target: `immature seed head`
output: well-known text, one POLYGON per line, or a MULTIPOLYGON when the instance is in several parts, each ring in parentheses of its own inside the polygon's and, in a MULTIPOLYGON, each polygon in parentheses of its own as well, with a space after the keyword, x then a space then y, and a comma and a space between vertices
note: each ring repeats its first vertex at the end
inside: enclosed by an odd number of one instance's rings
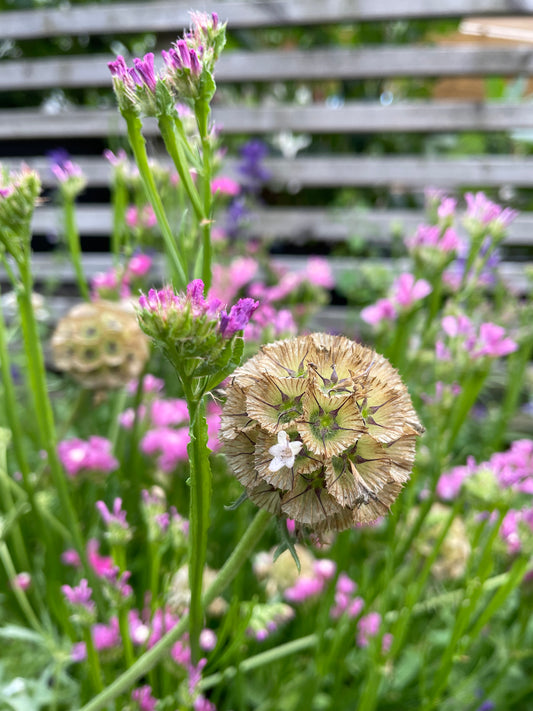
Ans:
POLYGON ((342 530, 358 523, 368 523, 387 513, 410 474, 414 460, 416 439, 423 431, 406 388, 397 372, 383 356, 344 337, 319 333, 265 345, 256 355, 235 371, 228 387, 220 434, 230 467, 255 503, 277 515, 285 516, 318 532, 342 530))
POLYGON ((51 345, 55 366, 60 370, 68 373, 86 389, 105 389, 121 387, 139 376, 149 356, 149 348, 148 341, 138 326, 134 310, 129 302, 114 302, 102 300, 74 306, 65 317, 60 320, 52 337, 51 345))

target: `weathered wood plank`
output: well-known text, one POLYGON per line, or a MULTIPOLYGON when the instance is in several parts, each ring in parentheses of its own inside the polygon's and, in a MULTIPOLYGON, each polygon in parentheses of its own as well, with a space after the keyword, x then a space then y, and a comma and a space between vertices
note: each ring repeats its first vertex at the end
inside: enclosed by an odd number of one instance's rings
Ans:
MULTIPOLYGON (((383 106, 377 103, 354 102, 343 105, 316 104, 305 106, 293 105, 248 107, 244 106, 214 106, 213 118, 226 134, 264 134, 288 131, 322 134, 339 133, 345 134, 385 132, 441 132, 470 130, 483 131, 498 131, 533 128, 533 113, 527 104, 512 104, 441 101, 437 102, 408 102, 383 106)), ((0 140, 19 140, 41 138, 52 139, 94 137, 125 134, 125 124, 117 111, 88 109, 49 114, 33 110, 9 110, 0 112, 0 140)), ((157 135, 158 131, 155 121, 148 119, 144 122, 144 131, 147 136, 157 135)))
MULTIPOLYGON (((419 210, 374 210, 358 208, 331 209, 306 207, 296 208, 280 208, 273 207, 256 210, 251 214, 247 232, 250 237, 284 241, 290 239, 292 243, 302 244, 317 241, 329 244, 344 242, 351 237, 361 237, 376 246, 390 246, 394 235, 412 234, 425 219, 424 212, 419 210)), ((111 206, 99 204, 89 206, 81 204, 76 210, 78 228, 81 235, 109 236, 112 228, 111 206)), ((533 246, 533 213, 523 213, 510 225, 504 244, 511 246, 533 246)), ((33 233, 38 235, 53 233, 61 229, 61 213, 58 208, 44 205, 37 208, 33 222, 33 233)))
MULTIPOLYGON (((425 0, 405 0, 400 3, 395 0, 333 0, 264 0, 233 2, 206 2, 198 0, 193 4, 196 10, 214 11, 233 28, 247 28, 307 24, 339 23, 349 21, 382 20, 422 17, 430 18, 475 15, 509 14, 518 15, 530 13, 533 9, 532 0, 441 0, 437 3, 429 3, 425 0)), ((124 3, 6 12, 2 13, 2 36, 6 39, 22 39, 78 34, 99 34, 180 30, 189 24, 190 3, 179 0, 138 3, 124 3)))
MULTIPOLYGON (((33 272, 40 283, 49 279, 59 280, 63 285, 74 285, 76 281, 74 270, 71 263, 53 254, 47 253, 33 254, 32 261, 33 272)), ((526 289, 527 283, 525 272, 533 266, 528 263, 504 262, 499 265, 499 272, 502 278, 509 286, 518 291, 526 289)), ((108 254, 93 253, 83 255, 83 264, 86 275, 90 278, 96 273, 110 269, 113 265, 112 256, 108 254)), ((341 272, 356 270, 360 262, 356 258, 336 257, 327 257, 334 276, 338 277, 341 272)), ((299 271, 304 269, 307 261, 307 257, 283 255, 273 257, 277 263, 293 271, 299 271)), ((382 259, 376 260, 366 259, 365 264, 372 265, 373 263, 390 267, 392 272, 399 273, 408 268, 408 262, 404 259, 382 259)), ((154 262, 153 275, 154 283, 164 275, 162 258, 156 258, 154 262)), ((0 268, 0 279, 3 279, 3 268, 0 268)))
MULTIPOLYGON (((248 52, 232 51, 223 54, 217 67, 216 78, 219 84, 234 82, 271 82, 289 80, 355 79, 388 77, 479 76, 499 75, 509 76, 533 74, 533 47, 529 45, 486 48, 482 46, 467 46, 447 47, 401 46, 397 47, 339 48, 304 50, 277 50, 248 52)), ((95 87, 112 86, 107 63, 115 58, 111 55, 91 55, 87 56, 0 62, 0 91, 56 88, 95 87)))
MULTIPOLYGON (((429 185, 447 189, 475 186, 498 187, 504 184, 530 188, 533 183, 533 156, 478 156, 462 158, 452 157, 429 158, 424 156, 352 156, 322 155, 318 156, 302 156, 295 159, 267 158, 264 165, 271 173, 271 185, 282 190, 289 188, 293 193, 303 188, 320 187, 393 186, 397 191, 423 188, 429 185)), ((83 169, 90 185, 109 185, 112 169, 102 158, 79 159, 74 157, 83 169)), ((28 164, 40 170, 45 185, 52 185, 52 179, 46 168, 46 160, 28 160, 28 164)), ((236 161, 228 159, 224 165, 224 172, 230 175, 236 175, 236 161)), ((3 161, 7 167, 20 164, 16 160, 3 161)))

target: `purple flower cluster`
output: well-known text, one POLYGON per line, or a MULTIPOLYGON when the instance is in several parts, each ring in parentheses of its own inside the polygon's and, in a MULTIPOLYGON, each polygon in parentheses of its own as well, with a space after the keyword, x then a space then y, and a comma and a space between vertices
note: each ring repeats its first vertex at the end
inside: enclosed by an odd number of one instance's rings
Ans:
POLYGON ((97 472, 107 474, 116 470, 119 465, 118 460, 111 454, 112 444, 108 439, 97 436, 91 436, 88 441, 76 438, 60 441, 57 449, 59 458, 68 475, 73 478, 79 475, 97 472))
POLYGON ((327 582, 334 576, 336 570, 336 566, 334 562, 328 559, 321 559, 314 561, 312 575, 304 576, 300 576, 294 585, 288 588, 284 592, 284 596, 287 601, 293 603, 301 603, 318 596, 323 592, 327 582))
POLYGON ((384 321, 392 321, 396 319, 401 311, 407 311, 433 291, 431 286, 425 279, 420 279, 416 280, 413 274, 409 273, 402 273, 394 282, 388 297, 377 301, 376 303, 362 309, 361 314, 361 318, 370 325, 375 326, 384 321))
POLYGON ((479 230, 485 228, 495 236, 502 235, 504 231, 518 215, 517 211, 510 208, 504 208, 500 205, 491 201, 483 192, 465 193, 466 209, 465 223, 469 223, 479 230))
POLYGON ((335 619, 339 618, 344 614, 351 618, 355 618, 359 616, 364 606, 364 602, 362 598, 354 595, 358 585, 344 572, 339 575, 337 580, 335 592, 335 603, 330 612, 330 616, 335 619))
POLYGON ((444 229, 439 225, 431 225, 422 224, 418 228, 415 234, 404 241, 409 250, 415 252, 421 249, 425 249, 429 248, 443 253, 451 253, 456 252, 461 243, 460 237, 452 227, 448 227, 444 229))
POLYGON ((140 279, 147 275, 151 268, 153 260, 149 255, 139 253, 132 256, 128 263, 123 267, 113 268, 105 272, 98 272, 91 278, 91 294, 93 301, 101 298, 114 300, 121 299, 126 299, 130 297, 132 292, 132 285, 138 288, 140 279))
POLYGON ((506 514, 500 529, 500 535, 506 543, 509 553, 516 553, 521 549, 523 542, 521 531, 529 531, 529 537, 533 531, 533 503, 529 497, 533 494, 533 440, 524 439, 513 442, 509 450, 493 454, 489 460, 476 465, 475 460, 470 456, 465 466, 459 466, 441 475, 436 490, 438 495, 444 500, 453 500, 458 494, 465 482, 481 472, 490 474, 500 491, 507 491, 523 502, 525 497, 526 503, 519 508, 513 508, 506 514))
POLYGON ((518 344, 507 336, 504 328, 491 322, 483 322, 478 329, 466 315, 462 314, 456 316, 452 315, 445 316, 442 320, 441 325, 447 340, 438 339, 436 343, 436 355, 439 360, 455 360, 458 355, 465 352, 471 360, 486 357, 494 358, 505 356, 517 350, 518 344))
POLYGON ((250 298, 240 299, 228 312, 224 310, 222 302, 216 297, 211 296, 206 299, 204 297, 204 285, 201 279, 196 279, 188 285, 186 294, 176 294, 170 287, 157 291, 151 288, 146 297, 143 293, 139 299, 139 305, 144 312, 156 317, 163 323, 170 323, 177 317, 190 314, 195 319, 203 319, 216 322, 218 333, 224 338, 228 339, 245 328, 259 303, 250 298))

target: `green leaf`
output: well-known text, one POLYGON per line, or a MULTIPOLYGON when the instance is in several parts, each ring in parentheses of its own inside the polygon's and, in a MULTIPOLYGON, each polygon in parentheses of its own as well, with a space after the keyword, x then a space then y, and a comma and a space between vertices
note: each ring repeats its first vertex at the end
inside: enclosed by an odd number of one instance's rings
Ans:
POLYGON ((301 573, 301 564, 293 542, 287 530, 286 524, 284 519, 278 519, 278 530, 281 540, 274 554, 273 559, 274 563, 284 551, 289 550, 297 567, 298 572, 301 573))

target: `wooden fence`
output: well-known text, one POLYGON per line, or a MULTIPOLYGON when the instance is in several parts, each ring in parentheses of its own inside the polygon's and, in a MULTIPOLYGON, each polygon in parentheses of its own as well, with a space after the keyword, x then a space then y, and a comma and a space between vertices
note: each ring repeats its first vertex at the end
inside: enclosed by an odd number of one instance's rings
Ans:
MULTIPOLYGON (((355 81, 370 79, 457 77, 530 77, 533 73, 533 44, 458 44, 443 46, 427 44, 411 45, 265 49, 254 51, 228 50, 219 61, 216 77, 218 85, 336 80, 355 81)), ((214 118, 226 134, 270 136, 285 131, 309 134, 313 137, 331 134, 351 135, 478 132, 507 132, 533 128, 533 111, 526 101, 503 102, 452 100, 393 101, 387 106, 377 100, 291 104, 238 105, 215 101, 214 118)), ((312 188, 390 188, 397 192, 419 192, 426 186, 440 187, 453 192, 465 188, 505 186, 510 189, 533 188, 533 157, 524 154, 452 156, 435 151, 430 155, 388 154, 375 156, 343 153, 318 154, 305 151, 294 158, 273 155, 266 161, 277 191, 312 188)), ((421 0, 270 0, 228 2, 192 3, 196 9, 216 10, 232 29, 252 33, 261 29, 335 25, 360 22, 401 20, 533 15, 533 0, 440 0, 437 4, 421 0)), ((91 140, 124 134, 125 127, 116 109, 66 108, 50 114, 40 108, 0 109, 0 163, 15 167, 22 158, 40 170, 45 182, 49 180, 44 156, 35 153, 36 141, 60 142, 76 139, 74 160, 82 166, 91 187, 109 187, 111 169, 101 156, 92 154, 91 140)), ((152 32, 165 40, 188 25, 191 2, 118 3, 8 12, 0 14, 0 37, 6 42, 82 36, 152 32)), ((419 209, 330 210, 325 203, 311 207, 262 207, 251 226, 251 234, 299 241, 318 240, 333 244, 356 234, 385 247, 400 224, 408 232, 423 218, 419 209)), ((25 92, 30 106, 33 91, 110 87, 107 55, 65 55, 51 58, 0 59, 0 108, 5 92, 25 92)), ((102 202, 81 207, 78 212, 79 230, 86 240, 108 234, 111 226, 110 206, 102 202)), ((533 214, 524 213, 511 227, 508 245, 533 247, 533 214)), ((34 223, 36 234, 45 234, 59 224, 55 207, 38 207, 34 223)), ((34 255, 40 276, 58 269, 47 254, 34 255)), ((105 254, 86 254, 88 272, 102 268, 107 258, 105 254)), ((515 280, 521 265, 506 265, 505 269, 515 280)), ((60 274, 64 282, 73 282, 70 268, 60 274)), ((156 127, 147 120, 146 133, 153 136, 156 127)), ((228 157, 226 171, 234 170, 234 158, 228 157)), ((297 256, 286 261, 298 267, 297 256)))

